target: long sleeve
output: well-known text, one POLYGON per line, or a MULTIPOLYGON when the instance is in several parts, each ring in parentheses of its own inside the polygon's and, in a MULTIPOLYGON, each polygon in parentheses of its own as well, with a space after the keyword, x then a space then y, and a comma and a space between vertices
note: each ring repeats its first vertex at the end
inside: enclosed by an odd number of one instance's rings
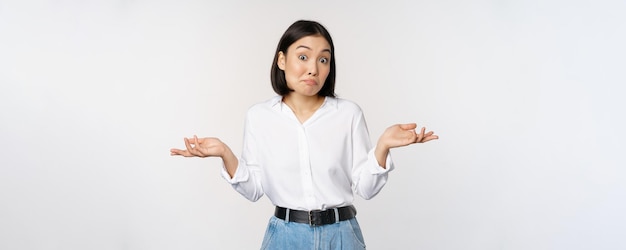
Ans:
POLYGON ((243 150, 242 155, 238 160, 239 163, 236 171, 232 178, 229 175, 224 167, 221 172, 224 179, 231 184, 234 189, 250 201, 256 201, 261 198, 264 194, 261 182, 261 171, 257 157, 257 146, 253 131, 250 125, 249 117, 247 117, 244 127, 244 131, 243 150))
POLYGON ((393 170, 394 166, 390 154, 387 155, 386 162, 386 168, 381 167, 378 163, 374 154, 374 150, 371 145, 369 134, 364 116, 361 111, 357 116, 353 126, 353 167, 352 173, 353 185, 353 189, 357 194, 365 199, 371 199, 383 188, 387 181, 389 171, 393 170))

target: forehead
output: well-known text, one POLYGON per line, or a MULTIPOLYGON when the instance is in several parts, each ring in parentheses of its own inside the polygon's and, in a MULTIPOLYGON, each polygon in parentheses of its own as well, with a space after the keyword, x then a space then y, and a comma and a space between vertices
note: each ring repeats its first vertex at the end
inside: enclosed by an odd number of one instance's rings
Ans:
POLYGON ((306 36, 299 39, 289 46, 288 50, 299 49, 303 49, 315 51, 319 52, 323 51, 327 51, 330 52, 331 47, 327 40, 322 36, 318 35, 315 35, 311 36, 306 36))

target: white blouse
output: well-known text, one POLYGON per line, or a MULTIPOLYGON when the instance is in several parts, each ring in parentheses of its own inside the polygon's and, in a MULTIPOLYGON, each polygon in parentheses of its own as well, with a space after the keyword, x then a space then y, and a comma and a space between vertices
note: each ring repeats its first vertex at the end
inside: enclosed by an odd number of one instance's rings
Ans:
POLYGON ((374 197, 386 183, 388 174, 394 167, 390 155, 386 160, 386 169, 379 166, 372 148, 364 116, 359 106, 348 100, 326 97, 324 103, 308 120, 301 124, 291 109, 283 102, 281 95, 253 106, 247 112, 244 130, 243 152, 233 179, 223 167, 222 175, 238 192, 251 201, 255 201, 266 194, 274 205, 299 210, 321 210, 353 204, 353 192, 366 199, 374 197))

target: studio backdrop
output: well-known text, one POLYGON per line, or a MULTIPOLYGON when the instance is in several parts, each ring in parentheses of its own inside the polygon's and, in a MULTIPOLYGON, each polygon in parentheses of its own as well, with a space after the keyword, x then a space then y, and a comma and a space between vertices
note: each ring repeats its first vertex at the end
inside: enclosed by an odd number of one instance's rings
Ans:
POLYGON ((265 197, 253 204, 234 191, 220 176, 221 160, 171 157, 168 149, 184 147, 183 138, 195 135, 219 137, 240 155, 246 109, 275 95, 270 86, 270 68, 279 37, 290 24, 299 19, 317 20, 328 28, 336 44, 337 96, 356 102, 363 108, 373 144, 385 128, 393 124, 414 122, 435 131, 441 139, 391 151, 397 168, 390 173, 388 185, 373 200, 354 200, 368 249, 520 249, 626 249, 626 217, 625 106, 626 2, 622 1, 324 1, 127 1, 24 1, 0 0, 0 249, 152 249, 258 249, 274 206, 265 197))

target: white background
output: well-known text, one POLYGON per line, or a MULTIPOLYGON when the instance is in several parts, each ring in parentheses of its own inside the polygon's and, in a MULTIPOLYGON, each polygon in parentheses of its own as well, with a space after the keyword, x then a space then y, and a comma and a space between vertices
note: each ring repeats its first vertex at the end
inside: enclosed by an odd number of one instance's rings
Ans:
POLYGON ((183 136, 218 136, 240 154, 245 110, 250 106, 273 96, 268 76, 276 44, 286 28, 297 19, 318 20, 328 28, 335 40, 338 96, 358 102, 365 112, 373 141, 392 123, 416 122, 440 134, 440 141, 392 150, 397 169, 390 173, 389 184, 371 201, 356 200, 368 249, 626 249, 625 111, 626 1, 386 1, 382 3, 319 1, 228 2, 163 0, 71 1, 0 1, 0 249, 258 249, 273 206, 264 198, 253 204, 236 193, 219 175, 219 159, 188 159, 168 156, 170 147, 183 147, 183 136))

